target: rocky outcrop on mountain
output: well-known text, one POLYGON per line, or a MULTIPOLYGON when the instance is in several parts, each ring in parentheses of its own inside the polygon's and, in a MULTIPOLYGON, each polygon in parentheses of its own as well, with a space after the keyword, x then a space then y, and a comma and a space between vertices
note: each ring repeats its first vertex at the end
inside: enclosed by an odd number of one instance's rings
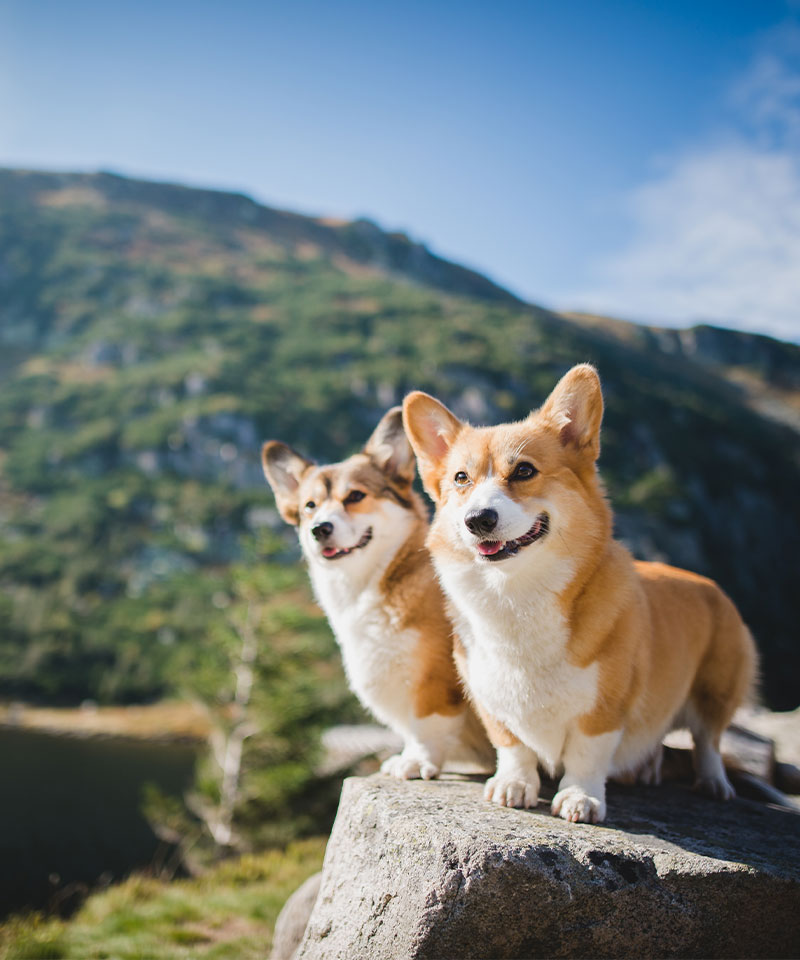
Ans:
POLYGON ((709 366, 750 368, 758 372, 771 386, 800 391, 800 373, 798 369, 797 360, 800 349, 795 345, 784 343, 767 336, 705 325, 699 325, 688 329, 681 330, 646 328, 646 335, 652 338, 666 352, 691 358, 709 366))
POLYGON ((781 341, 768 336, 703 324, 684 329, 676 329, 642 326, 611 318, 579 313, 567 313, 566 317, 582 326, 669 359, 677 360, 706 371, 730 385, 735 393, 762 416, 800 432, 800 345, 781 341))
POLYGON ((404 232, 387 232, 369 219, 362 218, 338 227, 338 233, 347 255, 358 261, 372 265, 389 273, 400 275, 419 283, 452 293, 477 297, 485 300, 521 304, 518 298, 483 275, 433 254, 425 245, 411 240, 404 232))
POLYGON ((611 786, 608 821, 600 826, 566 823, 550 815, 544 800, 535 811, 510 810, 483 802, 480 783, 448 778, 435 782, 399 782, 379 775, 346 781, 325 861, 320 890, 298 956, 302 960, 486 957, 792 957, 800 940, 800 816, 795 812, 742 799, 724 804, 701 798, 678 784, 646 789, 611 786))

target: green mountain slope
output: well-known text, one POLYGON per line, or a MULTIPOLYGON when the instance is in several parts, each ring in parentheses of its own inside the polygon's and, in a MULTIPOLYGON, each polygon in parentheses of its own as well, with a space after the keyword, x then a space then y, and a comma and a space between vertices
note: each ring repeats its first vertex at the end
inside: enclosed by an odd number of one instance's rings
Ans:
MULTIPOLYGON (((382 412, 412 387, 428 390, 477 423, 522 416, 541 401, 568 364, 586 360, 598 364, 606 391, 607 413, 601 466, 617 511, 618 531, 641 557, 661 557, 716 577, 739 604, 764 650, 765 689, 771 704, 790 708, 800 699, 797 568, 800 551, 800 461, 798 433, 753 403, 759 389, 783 407, 796 401, 800 349, 759 338, 781 356, 781 383, 770 384, 771 368, 709 360, 708 352, 678 348, 671 333, 569 319, 523 303, 479 275, 438 258, 401 235, 387 235, 370 223, 336 224, 266 209, 241 196, 130 180, 108 174, 70 175, 0 171, 0 622, 0 694, 65 699, 139 700, 174 691, 185 665, 202 654, 202 639, 227 567, 253 547, 289 563, 297 557, 275 514, 257 462, 261 440, 278 437, 319 458, 339 458, 363 440, 382 412), (747 383, 730 375, 744 366, 747 383)), ((729 346, 744 335, 718 332, 729 346)))

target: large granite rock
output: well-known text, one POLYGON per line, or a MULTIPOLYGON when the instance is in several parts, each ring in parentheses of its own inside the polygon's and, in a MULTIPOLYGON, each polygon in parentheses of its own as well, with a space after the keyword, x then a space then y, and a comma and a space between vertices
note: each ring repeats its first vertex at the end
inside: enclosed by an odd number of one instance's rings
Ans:
POLYGON ((299 954, 300 960, 436 958, 626 957, 797 957, 800 953, 800 814, 742 799, 724 804, 696 796, 686 787, 671 784, 655 788, 610 787, 608 822, 599 826, 566 823, 551 816, 544 802, 534 812, 506 809, 483 802, 480 783, 454 779, 401 782, 380 776, 345 781, 339 810, 326 855, 321 887, 299 954))
POLYGON ((317 898, 321 881, 321 871, 310 876, 287 900, 277 920, 273 936, 272 951, 269 960, 294 960, 304 935, 307 924, 317 898))

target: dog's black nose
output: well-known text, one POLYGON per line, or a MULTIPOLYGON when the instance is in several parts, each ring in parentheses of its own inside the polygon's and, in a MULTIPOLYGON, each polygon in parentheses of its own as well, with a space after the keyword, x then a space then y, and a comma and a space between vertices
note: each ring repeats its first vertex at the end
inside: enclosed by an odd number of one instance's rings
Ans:
POLYGON ((469 512, 465 517, 465 523, 470 532, 477 536, 485 536, 491 533, 497 525, 499 517, 497 512, 490 508, 469 512))
POLYGON ((312 536, 318 541, 326 539, 333 531, 333 524, 330 522, 323 522, 312 527, 311 530, 312 536))

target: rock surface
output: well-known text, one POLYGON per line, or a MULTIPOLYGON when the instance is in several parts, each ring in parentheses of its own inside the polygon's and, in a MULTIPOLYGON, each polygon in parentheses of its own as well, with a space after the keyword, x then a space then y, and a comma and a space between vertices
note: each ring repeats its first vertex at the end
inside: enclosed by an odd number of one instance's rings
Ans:
POLYGON ((288 899, 283 907, 276 923, 270 960, 294 960, 302 940, 319 891, 322 874, 318 872, 307 879, 288 899))
POLYGON ((622 957, 797 957, 800 946, 800 815, 740 798, 726 805, 693 795, 687 787, 671 784, 655 788, 609 787, 609 817, 604 825, 568 824, 551 816, 543 801, 535 811, 510 810, 483 802, 481 783, 450 778, 432 782, 399 782, 379 775, 346 781, 325 861, 320 891, 299 952, 300 960, 433 958, 622 957))
POLYGON ((776 759, 780 762, 800 766, 800 706, 793 711, 777 712, 761 709, 742 709, 737 714, 736 721, 749 730, 774 741, 776 759))

